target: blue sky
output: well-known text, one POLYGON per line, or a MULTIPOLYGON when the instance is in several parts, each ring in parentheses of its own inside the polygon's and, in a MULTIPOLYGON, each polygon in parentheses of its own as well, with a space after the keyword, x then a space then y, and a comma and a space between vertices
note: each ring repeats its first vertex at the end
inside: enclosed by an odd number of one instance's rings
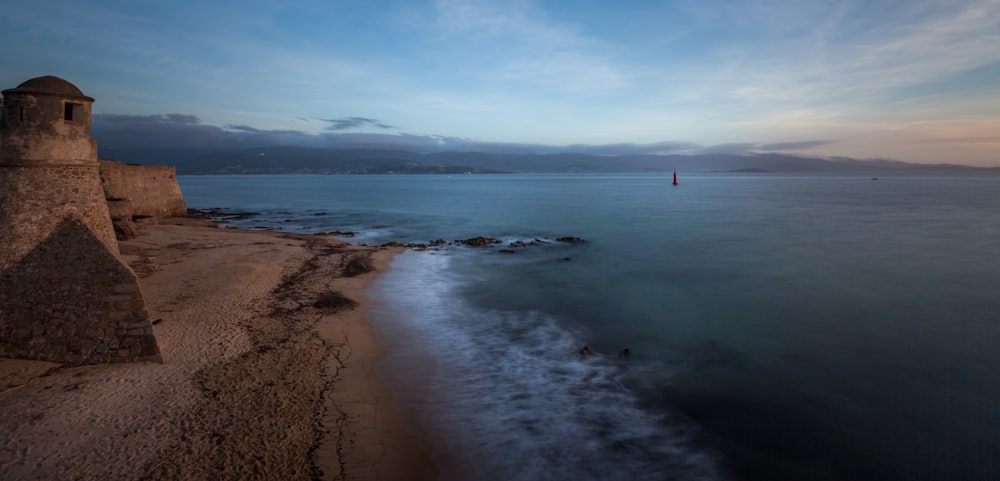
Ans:
POLYGON ((781 152, 806 155, 888 158, 916 162, 1000 166, 1000 0, 692 1, 373 1, 39 1, 6 5, 0 19, 0 42, 5 46, 0 68, 0 88, 10 88, 29 78, 50 74, 66 78, 94 98, 95 126, 155 138, 174 145, 226 138, 246 143, 290 143, 430 149, 587 150, 597 152, 781 152))

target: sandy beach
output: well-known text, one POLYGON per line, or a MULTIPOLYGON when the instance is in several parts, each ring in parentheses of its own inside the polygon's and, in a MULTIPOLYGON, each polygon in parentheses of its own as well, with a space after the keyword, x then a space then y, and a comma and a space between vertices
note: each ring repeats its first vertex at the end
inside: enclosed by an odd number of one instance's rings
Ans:
POLYGON ((121 243, 122 254, 138 275, 165 363, 134 363, 72 367, 33 361, 0 359, 0 477, 6 480, 133 479, 416 480, 424 478, 429 467, 423 443, 404 429, 391 404, 391 396, 373 371, 383 351, 365 318, 367 301, 359 294, 397 251, 352 245, 323 237, 218 228, 204 220, 179 219, 144 228, 141 236, 121 243))

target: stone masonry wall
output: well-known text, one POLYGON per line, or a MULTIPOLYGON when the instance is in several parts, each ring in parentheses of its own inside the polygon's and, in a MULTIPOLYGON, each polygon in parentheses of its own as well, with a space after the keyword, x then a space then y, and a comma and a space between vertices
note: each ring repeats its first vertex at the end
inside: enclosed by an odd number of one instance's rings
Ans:
POLYGON ((119 255, 118 245, 101 176, 96 141, 91 137, 92 98, 85 96, 77 87, 56 76, 34 78, 3 92, 3 115, 0 125, 0 356, 45 360, 68 364, 84 364, 138 360, 162 360, 136 276, 119 255))
POLYGON ((100 176, 111 217, 116 220, 132 220, 151 217, 156 218, 177 217, 186 215, 186 206, 176 178, 176 172, 174 167, 142 165, 131 165, 111 160, 101 159, 100 164, 100 176))
POLYGON ((41 242, 16 264, 0 272, 0 322, 0 357, 15 357, 71 364, 86 364, 141 360, 162 361, 138 282, 133 272, 79 219, 68 216, 41 242))
POLYGON ((0 160, 0 244, 0 270, 5 268, 22 257, 39 243, 68 215, 83 221, 113 252, 117 253, 117 243, 106 203, 101 201, 105 197, 100 183, 96 163, 90 165, 26 164, 22 166, 4 165, 5 161, 0 160))

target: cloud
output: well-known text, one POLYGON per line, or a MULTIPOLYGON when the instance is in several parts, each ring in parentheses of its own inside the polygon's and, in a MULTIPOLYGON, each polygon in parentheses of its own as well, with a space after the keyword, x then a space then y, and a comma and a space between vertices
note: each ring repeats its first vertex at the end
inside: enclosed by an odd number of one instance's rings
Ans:
POLYGON ((198 124, 200 121, 198 117, 194 115, 186 114, 167 114, 164 116, 168 122, 180 124, 198 124))
POLYGON ((698 28, 725 33, 694 47, 707 62, 693 63, 690 69, 680 70, 687 80, 676 86, 665 84, 663 97, 689 101, 739 122, 756 122, 763 117, 781 117, 788 113, 814 113, 795 122, 770 126, 772 130, 789 132, 806 127, 830 137, 849 126, 873 118, 890 118, 901 121, 923 118, 948 118, 954 115, 955 100, 970 96, 981 99, 970 87, 995 92, 995 82, 981 86, 997 76, 988 74, 991 67, 1000 64, 1000 2, 993 0, 956 0, 946 4, 932 0, 916 0, 909 2, 807 2, 789 9, 786 2, 757 1, 691 4, 698 28), (918 107, 909 103, 922 96, 926 102, 918 107), (933 92, 936 98, 924 97, 933 92))
POLYGON ((451 40, 452 52, 462 52, 475 58, 481 69, 482 82, 489 84, 499 82, 505 85, 519 85, 524 89, 574 93, 616 91, 626 89, 633 80, 628 68, 624 68, 616 59, 627 48, 605 38, 594 36, 584 24, 566 20, 567 16, 556 18, 546 9, 532 1, 513 1, 500 3, 480 0, 436 0, 434 4, 434 11, 427 25, 432 28, 436 35, 451 40), (454 49, 457 44, 463 48, 454 49))
POLYGON ((93 135, 100 144, 110 144, 125 148, 143 148, 149 146, 162 146, 191 147, 209 145, 217 142, 226 136, 226 131, 219 127, 200 123, 196 116, 179 114, 153 115, 145 115, 98 114, 93 116, 93 135))
POLYGON ((377 149, 400 150, 423 152, 446 150, 451 150, 455 143, 447 140, 447 138, 432 135, 396 134, 364 133, 323 133, 317 135, 318 146, 331 148, 354 149, 377 149))
POLYGON ((569 152, 590 154, 595 155, 662 155, 678 153, 684 153, 701 148, 702 146, 693 142, 675 141, 663 141, 660 142, 640 144, 634 143, 621 143, 597 145, 581 144, 575 144, 564 147, 564 150, 569 152))
POLYGON ((361 117, 348 117, 350 118, 334 119, 318 119, 330 123, 326 130, 331 130, 335 131, 346 130, 365 127, 366 126, 372 126, 384 129, 395 129, 396 127, 383 123, 376 119, 361 117))
POLYGON ((111 114, 94 114, 93 119, 93 134, 101 148, 120 149, 218 149, 239 148, 253 145, 298 144, 309 144, 313 136, 299 131, 289 130, 262 130, 246 125, 230 125, 225 128, 201 123, 197 116, 181 114, 131 115, 111 114))
POLYGON ((762 144, 750 142, 732 143, 725 143, 702 147, 698 147, 687 150, 704 154, 717 154, 748 155, 753 153, 796 150, 804 150, 829 144, 834 142, 826 140, 807 140, 805 141, 779 142, 762 144))
POLYGON ((1000 136, 985 136, 946 137, 940 138, 925 138, 913 140, 917 143, 938 144, 953 144, 960 145, 977 144, 993 146, 1000 146, 1000 136))
MULTIPOLYGON (((483 152, 501 154, 540 154, 577 153, 606 156, 621 155, 659 155, 705 153, 746 155, 760 151, 790 150, 803 149, 826 144, 830 141, 817 140, 760 144, 751 142, 741 143, 728 143, 706 146, 687 141, 664 141, 648 143, 623 143, 554 145, 531 143, 491 142, 451 136, 401 133, 353 132, 324 131, 319 133, 310 133, 297 130, 266 130, 242 124, 222 127, 202 123, 197 116, 181 114, 139 115, 100 114, 93 116, 93 134, 103 152, 119 152, 132 149, 155 150, 189 149, 222 151, 274 146, 313 148, 403 150, 423 153, 448 151, 483 152)), ((353 117, 341 120, 363 126, 379 124, 378 120, 362 117, 353 117)), ((336 120, 322 119, 328 123, 336 120)))
POLYGON ((245 125, 228 125, 227 128, 233 130, 248 132, 257 133, 264 132, 263 130, 252 127, 245 125))
POLYGON ((923 2, 908 10, 902 10, 910 15, 898 15, 898 24, 880 28, 878 32, 887 32, 877 43, 871 42, 861 54, 844 63, 849 67, 870 72, 870 83, 889 82, 911 84, 995 63, 1000 59, 1000 2, 993 0, 971 0, 949 4, 946 9, 936 2, 923 2))
POLYGON ((698 149, 698 153, 707 154, 722 154, 745 155, 751 153, 756 150, 758 144, 754 143, 722 143, 698 149))
MULTIPOLYGON (((412 150, 417 151, 445 150, 467 148, 475 143, 452 137, 428 135, 324 132, 317 134, 294 130, 265 130, 242 124, 223 127, 201 123, 197 116, 177 114, 139 115, 99 114, 93 116, 93 134, 101 148, 107 150, 138 149, 188 149, 223 150, 270 146, 291 146, 321 148, 367 148, 412 150)), ((381 124, 373 119, 358 117, 344 120, 351 121, 356 120, 358 125, 381 124)))
POLYGON ((812 148, 833 143, 832 141, 824 140, 808 140, 806 141, 784 142, 764 144, 758 146, 756 150, 771 151, 802 150, 812 148))
POLYGON ((433 24, 435 28, 467 35, 474 35, 480 38, 487 37, 499 37, 549 48, 559 48, 578 43, 581 39, 577 28, 564 24, 553 23, 546 20, 547 13, 529 2, 515 1, 499 4, 494 2, 477 0, 436 0, 434 4, 435 16, 433 24))

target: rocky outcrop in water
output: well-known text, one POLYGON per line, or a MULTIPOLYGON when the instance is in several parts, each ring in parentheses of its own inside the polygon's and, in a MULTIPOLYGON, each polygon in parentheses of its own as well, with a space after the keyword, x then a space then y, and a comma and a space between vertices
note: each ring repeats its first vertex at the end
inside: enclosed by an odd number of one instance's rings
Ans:
POLYGON ((471 238, 462 240, 456 240, 457 243, 469 246, 477 247, 481 247, 501 243, 502 241, 496 238, 479 236, 471 238))
MULTIPOLYGON (((504 243, 501 239, 485 236, 479 236, 470 238, 448 241, 441 239, 432 240, 427 243, 403 243, 392 241, 381 244, 380 247, 403 247, 421 250, 432 249, 438 249, 449 246, 466 246, 480 248, 500 247, 504 243)), ((504 254, 515 254, 519 249, 544 246, 560 243, 578 244, 588 242, 580 237, 570 236, 556 238, 555 240, 546 238, 542 239, 537 238, 529 240, 518 240, 509 242, 497 251, 504 254)))

